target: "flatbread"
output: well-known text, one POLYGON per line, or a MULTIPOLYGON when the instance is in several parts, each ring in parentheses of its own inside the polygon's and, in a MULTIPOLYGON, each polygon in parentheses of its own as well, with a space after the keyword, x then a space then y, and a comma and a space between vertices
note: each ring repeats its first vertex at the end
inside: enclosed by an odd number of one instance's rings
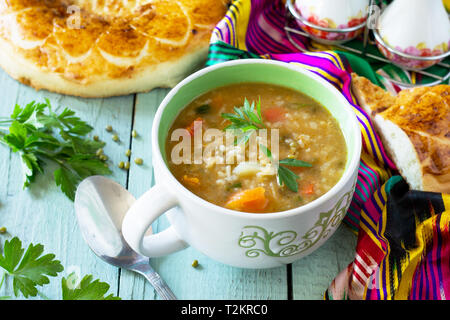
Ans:
POLYGON ((352 89, 360 105, 371 117, 377 130, 380 135, 389 154, 402 175, 413 189, 433 192, 450 193, 450 85, 440 85, 432 87, 422 87, 410 90, 402 90, 398 96, 394 96, 375 85, 365 78, 352 74, 352 89))
POLYGON ((189 73, 201 66, 206 58, 210 36, 214 27, 226 12, 226 1, 218 0, 157 0, 153 1, 131 0, 0 0, 0 66, 14 78, 37 89, 44 89, 65 94, 86 97, 106 97, 148 91, 156 87, 172 87, 189 73))

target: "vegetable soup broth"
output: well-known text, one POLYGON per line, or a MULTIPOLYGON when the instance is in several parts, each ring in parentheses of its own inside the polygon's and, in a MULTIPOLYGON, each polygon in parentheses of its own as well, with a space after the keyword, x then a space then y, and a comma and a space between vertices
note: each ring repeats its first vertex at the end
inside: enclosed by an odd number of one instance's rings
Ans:
MULTIPOLYGON (((176 179, 192 192, 202 198, 216 205, 240 211, 268 213, 288 210, 303 205, 316 199, 332 188, 338 181, 344 172, 347 156, 345 140, 337 122, 328 111, 317 102, 306 95, 288 88, 258 83, 245 83, 218 88, 197 98, 181 111, 171 127, 166 144, 167 156, 169 167, 176 179), (308 162, 311 167, 301 167, 285 166, 299 177, 295 182, 299 184, 297 192, 280 183, 277 174, 277 166, 261 151, 257 162, 240 164, 236 161, 231 164, 226 164, 225 142, 221 148, 224 160, 222 164, 218 163, 221 156, 218 152, 209 158, 204 158, 202 164, 175 164, 171 158, 172 149, 182 141, 171 141, 172 132, 179 128, 192 128, 195 120, 202 121, 202 132, 209 128, 215 128, 223 131, 231 122, 222 116, 222 113, 235 113, 234 107, 242 107, 245 98, 251 103, 260 101, 262 119, 268 130, 268 144, 270 148, 270 129, 279 129, 279 159, 295 159, 308 162)), ((246 162, 249 159, 247 145, 246 162)), ((210 143, 203 141, 203 147, 210 143)))

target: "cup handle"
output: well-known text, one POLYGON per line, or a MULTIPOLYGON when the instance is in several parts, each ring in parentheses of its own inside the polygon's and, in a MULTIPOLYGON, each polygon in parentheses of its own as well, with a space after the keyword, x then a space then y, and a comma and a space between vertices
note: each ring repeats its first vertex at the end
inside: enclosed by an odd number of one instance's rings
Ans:
POLYGON ((154 221, 168 210, 176 206, 178 203, 177 199, 170 193, 165 190, 161 185, 155 185, 138 199, 135 202, 129 209, 123 220, 122 227, 122 232, 125 239, 132 249, 141 254, 148 257, 157 257, 164 256, 182 249, 188 246, 186 242, 180 238, 178 234, 172 226, 159 233, 148 235, 144 235, 154 221))

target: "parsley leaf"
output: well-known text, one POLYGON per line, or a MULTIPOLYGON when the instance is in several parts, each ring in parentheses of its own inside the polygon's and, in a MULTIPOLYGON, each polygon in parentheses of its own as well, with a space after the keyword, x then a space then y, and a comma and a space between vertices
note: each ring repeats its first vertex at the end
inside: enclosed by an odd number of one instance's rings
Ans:
POLYGON ((122 299, 111 294, 105 297, 110 287, 107 283, 98 281, 98 279, 92 282, 93 276, 91 275, 87 275, 82 279, 77 287, 73 288, 73 284, 72 279, 75 275, 73 273, 66 278, 62 278, 62 299, 65 300, 120 300, 122 299))
POLYGON ((298 192, 298 186, 297 179, 299 179, 299 176, 297 175, 289 169, 285 167, 279 165, 278 170, 278 180, 280 185, 285 185, 292 191, 296 193, 298 192))
POLYGON ((262 117, 261 112, 261 101, 259 100, 256 105, 256 111, 255 108, 255 101, 250 105, 249 101, 245 98, 243 107, 234 107, 235 113, 222 113, 221 116, 225 119, 229 120, 232 123, 224 129, 236 129, 240 130, 244 132, 260 129, 265 127, 262 117))
POLYGON ((103 147, 105 143, 86 138, 93 129, 91 126, 76 116, 75 112, 67 108, 59 113, 53 111, 50 103, 47 98, 44 103, 31 102, 23 108, 16 104, 10 118, 0 119, 0 125, 10 125, 7 129, 0 127, 0 143, 6 145, 14 152, 19 153, 22 161, 24 188, 29 187, 39 173, 44 173, 44 164, 50 162, 57 165, 53 175, 56 183, 67 197, 73 201, 78 183, 88 176, 95 175, 107 175, 112 174, 106 163, 99 159, 96 154, 97 150, 103 147))
MULTIPOLYGON (((250 104, 246 98, 245 98, 243 106, 239 108, 235 107, 234 109, 235 113, 222 113, 222 117, 230 121, 232 123, 224 129, 227 130, 232 129, 241 131, 236 144, 242 143, 242 142, 246 143, 254 131, 265 127, 262 119, 261 110, 261 103, 260 98, 255 108, 255 103, 250 104)), ((299 176, 285 166, 300 167, 312 167, 311 163, 295 159, 287 159, 279 160, 277 175, 279 185, 285 185, 292 191, 298 193, 298 182, 299 176)), ((264 145, 260 144, 259 146, 262 152, 273 162, 271 151, 264 145)))
POLYGON ((259 144, 259 146, 261 150, 268 158, 272 160, 272 154, 270 150, 264 145, 263 144, 259 144))
POLYGON ((281 160, 280 159, 279 163, 284 165, 296 167, 312 167, 312 164, 311 164, 307 162, 295 159, 289 158, 281 160))
POLYGON ((25 298, 32 296, 36 296, 38 293, 37 286, 42 286, 49 283, 48 275, 54 277, 64 269, 59 260, 55 260, 55 254, 50 254, 42 255, 44 248, 41 244, 34 245, 30 244, 26 251, 22 247, 22 243, 16 236, 9 241, 5 241, 3 252, 0 256, 0 266, 7 272, 6 275, 13 278, 13 288, 16 298, 20 291, 25 298))

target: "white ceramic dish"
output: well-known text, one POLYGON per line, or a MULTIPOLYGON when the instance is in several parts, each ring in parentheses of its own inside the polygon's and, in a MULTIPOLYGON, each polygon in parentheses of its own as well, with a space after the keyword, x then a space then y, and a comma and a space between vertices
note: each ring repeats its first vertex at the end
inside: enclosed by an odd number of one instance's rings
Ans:
POLYGON ((269 60, 248 59, 226 62, 203 69, 188 77, 174 88, 162 102, 155 117, 152 133, 152 154, 156 185, 135 202, 124 219, 122 229, 125 239, 133 249, 142 254, 151 257, 166 255, 190 245, 213 259, 233 266, 247 268, 265 268, 276 267, 291 263, 309 254, 321 246, 335 232, 345 215, 350 204, 355 187, 360 159, 361 145, 361 134, 359 124, 351 106, 341 93, 329 83, 313 73, 291 64, 269 60), (169 129, 177 115, 187 104, 200 95, 221 86, 242 82, 259 82, 286 86, 307 94, 326 107, 339 123, 347 145, 347 160, 345 172, 339 181, 329 192, 312 202, 300 207, 282 212, 259 214, 234 211, 209 203, 192 193, 176 180, 167 167, 165 151, 165 142, 169 129), (157 218, 165 213, 172 226, 159 233, 145 236, 146 231, 157 218))
POLYGON ((414 70, 421 70, 430 67, 439 62, 446 57, 449 51, 450 43, 450 22, 449 17, 441 0, 395 0, 381 14, 378 25, 378 29, 375 33, 377 45, 380 51, 389 59, 394 63, 404 68, 414 70))
MULTIPOLYGON (((290 8, 300 27, 306 32, 315 40, 322 43, 331 44, 343 43, 352 40, 362 33, 367 19, 369 0, 296 0, 295 5, 290 8)), ((289 6, 292 2, 292 0, 287 3, 289 6)))

